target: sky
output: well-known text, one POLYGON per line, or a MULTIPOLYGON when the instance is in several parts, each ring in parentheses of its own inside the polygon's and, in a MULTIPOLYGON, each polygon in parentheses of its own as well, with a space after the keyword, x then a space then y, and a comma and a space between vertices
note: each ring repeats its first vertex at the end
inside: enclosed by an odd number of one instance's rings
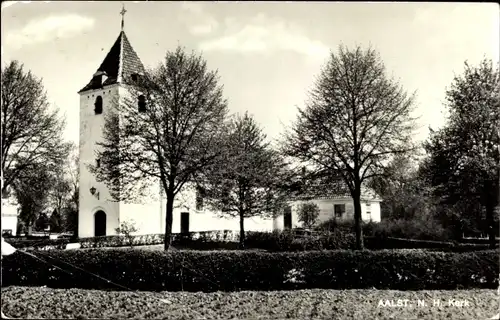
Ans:
MULTIPOLYGON (((408 93, 416 92, 416 105, 420 128, 415 134, 416 141, 427 138, 429 127, 438 128, 443 124, 445 93, 447 87, 451 85, 454 75, 462 73, 465 61, 476 65, 484 58, 499 60, 499 6, 492 3, 431 3, 237 2, 159 2, 125 1, 125 31, 133 47, 146 67, 153 67, 162 61, 167 51, 172 51, 179 45, 202 54, 210 69, 218 71, 231 112, 248 112, 253 115, 269 138, 277 138, 297 117, 297 107, 303 107, 309 90, 329 55, 330 50, 337 51, 339 45, 371 47, 378 51, 387 69, 388 75, 398 80, 408 93)), ((38 77, 42 79, 52 107, 57 108, 66 116, 67 126, 63 136, 79 145, 79 91, 90 79, 119 35, 121 20, 120 14, 122 3, 102 1, 76 2, 25 1, 17 2, 2 2, 1 19, 1 33, 2 67, 11 60, 18 60, 38 77)))

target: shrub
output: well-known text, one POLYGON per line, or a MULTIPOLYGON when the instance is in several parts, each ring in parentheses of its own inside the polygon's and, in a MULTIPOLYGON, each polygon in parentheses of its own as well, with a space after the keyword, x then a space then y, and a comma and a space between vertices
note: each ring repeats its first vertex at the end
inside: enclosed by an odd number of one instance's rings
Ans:
MULTIPOLYGON (((472 253, 428 252, 420 250, 400 251, 320 251, 276 253, 253 251, 171 251, 167 252, 136 250, 103 250, 92 249, 69 251, 56 250, 47 252, 54 264, 73 273, 67 274, 49 265, 42 264, 19 252, 4 258, 2 266, 3 285, 30 286, 44 286, 59 288, 113 289, 120 289, 116 284, 132 290, 163 291, 214 291, 311 289, 315 288, 334 289, 374 288, 400 290, 494 288, 498 286, 499 264, 497 251, 484 251, 472 253), (101 276, 104 280, 81 271, 85 270, 101 276), (70 269, 63 262, 71 263, 79 268, 70 269)), ((46 253, 39 252, 41 257, 48 257, 46 253)))
MULTIPOLYGON (((355 225, 354 221, 350 220, 339 220, 335 218, 332 218, 323 222, 317 226, 316 230, 323 231, 328 231, 333 232, 333 231, 349 233, 355 233, 355 225)), ((369 222, 362 222, 363 231, 365 235, 370 235, 375 225, 379 223, 369 222)))
POLYGON ((450 232, 444 229, 441 224, 431 219, 425 219, 409 220, 400 219, 396 220, 388 220, 372 225, 372 232, 369 236, 380 237, 390 237, 423 240, 428 240, 443 241, 450 240, 451 236, 450 232))
POLYGON ((126 239, 129 245, 132 247, 134 243, 134 237, 133 233, 138 232, 138 230, 135 225, 136 224, 132 221, 123 221, 118 228, 115 229, 116 233, 123 235, 126 239))
MULTIPOLYGON (((385 238, 390 237, 423 240, 445 241, 451 239, 451 234, 441 226, 441 224, 431 219, 424 219, 408 220, 400 219, 398 220, 384 220, 378 223, 370 222, 363 222, 362 226, 364 235, 371 237, 385 238)), ((334 218, 324 222, 318 226, 318 230, 340 231, 349 233, 354 231, 354 221, 339 221, 334 218)))
POLYGON ((354 222, 350 221, 345 221, 339 220, 335 218, 331 218, 319 224, 315 229, 319 231, 344 231, 349 232, 354 231, 354 222))
POLYGON ((266 250, 277 251, 283 251, 290 247, 293 241, 294 237, 291 231, 286 230, 282 231, 276 230, 272 232, 248 232, 246 236, 245 243, 246 248, 257 248, 266 250))
POLYGON ((308 203, 304 203, 299 206, 298 215, 298 221, 303 223, 304 228, 311 229, 316 223, 318 219, 320 213, 320 209, 318 205, 314 203, 310 202, 306 202, 308 203))

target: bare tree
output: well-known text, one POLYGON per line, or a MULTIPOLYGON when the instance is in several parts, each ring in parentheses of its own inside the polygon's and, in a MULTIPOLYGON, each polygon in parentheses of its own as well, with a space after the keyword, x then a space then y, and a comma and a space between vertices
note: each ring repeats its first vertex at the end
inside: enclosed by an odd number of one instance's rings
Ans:
POLYGON ((220 210, 225 216, 239 217, 240 229, 240 248, 244 248, 245 233, 244 224, 244 219, 256 216, 271 217, 282 204, 283 196, 279 185, 284 171, 285 165, 280 155, 271 148, 269 143, 265 141, 266 137, 253 118, 246 113, 242 116, 237 116, 232 122, 225 140, 221 141, 219 149, 224 156, 205 170, 205 177, 201 182, 204 197, 215 210, 220 210))
POLYGON ((16 61, 12 62, 2 69, 1 78, 2 131, 1 135, 2 153, 2 192, 6 192, 9 187, 20 177, 23 171, 33 172, 33 169, 42 166, 47 170, 55 170, 66 158, 69 151, 69 145, 63 141, 62 134, 65 124, 64 120, 60 118, 57 111, 50 111, 46 96, 41 79, 37 79, 30 71, 24 72, 23 65, 16 61))
POLYGON ((347 186, 353 199, 357 249, 363 249, 361 221, 361 188, 364 182, 382 173, 383 167, 397 154, 404 154, 412 150, 411 134, 415 124, 411 115, 413 108, 413 97, 407 95, 397 82, 387 77, 384 65, 376 52, 371 49, 363 50, 359 47, 351 51, 341 46, 337 55, 333 53, 322 71, 310 93, 310 97, 305 109, 299 111, 298 119, 286 135, 287 140, 283 143, 285 155, 293 156, 307 163, 326 176, 331 176, 333 181, 339 175, 347 186))
POLYGON ((227 104, 223 97, 223 90, 219 83, 217 72, 207 70, 207 65, 200 55, 187 54, 179 47, 173 52, 167 52, 164 62, 137 79, 137 86, 130 86, 130 97, 125 98, 119 103, 116 111, 106 118, 103 132, 104 140, 99 145, 101 150, 97 152, 101 161, 100 168, 89 166, 90 171, 96 174, 98 180, 107 183, 114 200, 135 201, 148 193, 152 184, 160 186, 166 197, 165 251, 169 248, 171 241, 174 202, 175 198, 185 185, 195 181, 202 169, 218 157, 217 143, 224 128, 227 111, 227 104))

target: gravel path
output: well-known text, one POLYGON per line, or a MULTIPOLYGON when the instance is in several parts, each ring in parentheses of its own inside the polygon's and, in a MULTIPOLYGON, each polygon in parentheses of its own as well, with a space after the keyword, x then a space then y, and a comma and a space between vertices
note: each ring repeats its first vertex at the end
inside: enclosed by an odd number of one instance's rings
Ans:
POLYGON ((417 291, 367 290, 311 290, 260 292, 226 292, 206 293, 171 292, 124 292, 72 289, 68 290, 33 287, 2 287, 2 310, 9 317, 37 319, 77 318, 82 319, 96 318, 119 319, 270 319, 397 319, 458 319, 485 320, 499 312, 499 300, 496 290, 417 291), (451 298, 456 305, 448 305, 451 298), (439 301, 439 305, 433 305, 434 300, 439 301), (408 299, 405 307, 403 299, 408 299), (158 299, 169 300, 164 303, 158 299), (396 306, 388 306, 392 302, 396 306))

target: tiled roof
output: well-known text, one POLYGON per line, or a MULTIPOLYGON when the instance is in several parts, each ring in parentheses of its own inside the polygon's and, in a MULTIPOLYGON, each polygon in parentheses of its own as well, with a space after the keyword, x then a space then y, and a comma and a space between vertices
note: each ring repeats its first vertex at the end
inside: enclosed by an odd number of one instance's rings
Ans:
MULTIPOLYGON (((304 190, 296 194, 293 198, 293 200, 301 200, 324 199, 340 199, 351 198, 350 192, 346 184, 342 182, 331 182, 327 184, 317 184, 309 186, 304 190)), ((361 187, 361 200, 372 200, 381 201, 380 197, 371 189, 366 187, 361 187)))
POLYGON ((143 65, 137 54, 132 47, 124 31, 121 31, 117 39, 106 56, 96 73, 103 72, 106 74, 107 78, 101 85, 100 76, 93 77, 85 87, 79 91, 79 93, 89 90, 102 88, 104 86, 118 83, 131 84, 134 82, 131 78, 132 74, 143 74, 145 70, 143 65))

